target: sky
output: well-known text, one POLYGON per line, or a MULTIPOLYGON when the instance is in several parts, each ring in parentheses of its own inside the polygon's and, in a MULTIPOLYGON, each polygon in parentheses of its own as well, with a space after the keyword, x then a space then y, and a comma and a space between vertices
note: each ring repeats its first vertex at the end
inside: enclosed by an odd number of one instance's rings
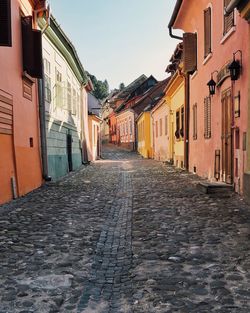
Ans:
POLYGON ((168 32, 168 24, 170 20, 176 0, 76 0, 72 1, 66 0, 50 0, 52 13, 62 28, 74 45, 77 51, 84 68, 100 80, 108 79, 107 80, 111 89, 118 88, 121 81, 127 85, 142 74, 144 74, 148 76, 152 74, 156 79, 161 80, 167 77, 165 70, 178 41, 169 37, 168 32))

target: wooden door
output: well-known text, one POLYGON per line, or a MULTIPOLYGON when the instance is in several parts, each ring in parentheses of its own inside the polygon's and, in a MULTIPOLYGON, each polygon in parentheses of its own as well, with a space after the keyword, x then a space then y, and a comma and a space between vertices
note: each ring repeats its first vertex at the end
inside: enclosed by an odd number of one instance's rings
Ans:
POLYGON ((232 128, 232 108, 231 89, 229 89, 222 93, 222 137, 221 135, 222 142, 222 178, 225 183, 232 184, 233 182, 233 151, 232 128))
POLYGON ((68 166, 69 171, 70 173, 73 169, 72 151, 72 136, 71 134, 67 134, 67 150, 68 166))

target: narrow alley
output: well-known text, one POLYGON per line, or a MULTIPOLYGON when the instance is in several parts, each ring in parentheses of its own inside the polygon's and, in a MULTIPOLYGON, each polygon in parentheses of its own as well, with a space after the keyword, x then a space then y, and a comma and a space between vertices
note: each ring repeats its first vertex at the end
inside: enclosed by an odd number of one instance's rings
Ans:
POLYGON ((161 162, 143 159, 137 154, 109 146, 104 148, 102 159, 71 174, 65 179, 50 183, 31 193, 10 203, 0 207, 0 313, 39 313, 66 312, 79 313, 83 312, 108 313, 173 313, 206 313, 250 313, 250 209, 238 195, 231 193, 223 197, 201 194, 196 186, 201 178, 161 162))

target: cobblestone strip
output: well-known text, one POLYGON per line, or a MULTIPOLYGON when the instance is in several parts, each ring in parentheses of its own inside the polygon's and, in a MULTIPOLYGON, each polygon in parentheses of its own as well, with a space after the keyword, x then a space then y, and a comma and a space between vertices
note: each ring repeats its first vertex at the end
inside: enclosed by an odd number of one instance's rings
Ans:
POLYGON ((97 244, 92 270, 91 276, 88 284, 83 291, 78 307, 78 313, 86 312, 105 313, 103 312, 113 313, 132 312, 130 300, 131 298, 132 283, 129 275, 132 263, 132 236, 131 232, 132 216, 132 186, 130 176, 128 172, 122 171, 117 195, 112 204, 109 214, 101 232, 99 240, 97 244))

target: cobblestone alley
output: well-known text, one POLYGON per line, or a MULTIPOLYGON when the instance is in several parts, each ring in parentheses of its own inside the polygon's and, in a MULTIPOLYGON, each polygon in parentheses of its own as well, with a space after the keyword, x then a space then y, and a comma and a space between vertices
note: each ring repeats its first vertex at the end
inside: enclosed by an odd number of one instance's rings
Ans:
POLYGON ((135 154, 112 148, 105 149, 103 159, 82 169, 63 180, 49 184, 23 198, 4 206, 0 207, 0 313, 49 313, 56 312, 131 313, 173 313, 206 313, 250 313, 250 209, 235 193, 223 197, 200 194, 196 186, 199 179, 195 176, 162 163, 150 160, 144 160, 135 154))

